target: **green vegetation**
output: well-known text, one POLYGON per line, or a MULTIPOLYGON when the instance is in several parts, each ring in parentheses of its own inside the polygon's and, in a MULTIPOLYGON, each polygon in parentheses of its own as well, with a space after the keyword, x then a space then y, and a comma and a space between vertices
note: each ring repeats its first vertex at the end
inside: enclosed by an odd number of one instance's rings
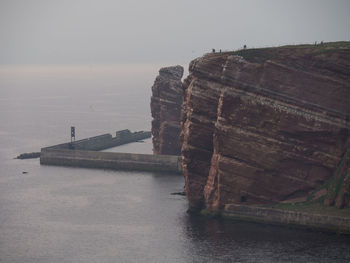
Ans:
POLYGON ((304 48, 323 49, 339 49, 350 48, 350 41, 338 41, 336 42, 325 42, 321 44, 322 43, 312 44, 293 45, 280 46, 282 47, 280 48, 304 48))
POLYGON ((230 52, 234 55, 237 55, 242 57, 248 61, 261 64, 265 62, 265 61, 273 58, 278 54, 274 51, 276 51, 276 48, 265 48, 257 49, 253 48, 255 49, 244 49, 232 52, 230 52))
POLYGON ((347 161, 350 156, 350 150, 348 150, 345 154, 337 168, 334 175, 320 187, 317 189, 308 197, 307 202, 312 202, 310 201, 314 199, 314 194, 319 191, 323 189, 327 189, 327 195, 323 196, 316 200, 314 201, 322 204, 325 199, 331 199, 336 197, 339 193, 341 189, 341 185, 345 182, 344 181, 348 180, 350 176, 350 172, 348 172, 344 173, 340 178, 340 173, 341 173, 347 161))
POLYGON ((347 151, 342 160, 336 171, 335 175, 332 177, 328 185, 329 185, 328 190, 328 196, 327 194, 326 198, 334 198, 339 194, 341 187, 341 186, 344 182, 350 175, 350 172, 344 173, 339 179, 339 172, 340 174, 350 154, 350 151, 347 151))
POLYGON ((221 217, 221 215, 219 211, 214 211, 206 209, 204 209, 200 211, 200 214, 210 218, 217 218, 221 217))
POLYGON ((313 192, 308 198, 305 202, 295 203, 283 203, 272 205, 268 205, 263 207, 268 207, 280 209, 285 210, 305 212, 338 216, 345 216, 350 217, 350 208, 340 209, 335 207, 331 207, 323 205, 325 199, 335 199, 339 193, 341 189, 342 184, 346 181, 350 179, 350 171, 343 173, 340 177, 340 174, 343 170, 344 166, 348 161, 350 157, 350 149, 345 154, 337 168, 335 174, 327 181, 320 187, 313 192), (319 199, 314 200, 314 194, 323 189, 327 189, 327 194, 318 198, 319 199))

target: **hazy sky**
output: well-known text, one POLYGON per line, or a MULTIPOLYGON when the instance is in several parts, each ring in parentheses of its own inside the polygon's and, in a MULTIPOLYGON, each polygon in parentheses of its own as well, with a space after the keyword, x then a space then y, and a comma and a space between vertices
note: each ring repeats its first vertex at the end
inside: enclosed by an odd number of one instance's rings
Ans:
POLYGON ((350 0, 236 0, 170 0, 127 0, 123 1, 117 0, 0 0, 0 64, 69 64, 142 63, 185 63, 209 51, 213 48, 227 50, 237 49, 245 44, 249 47, 256 47, 322 41, 350 40, 350 0))

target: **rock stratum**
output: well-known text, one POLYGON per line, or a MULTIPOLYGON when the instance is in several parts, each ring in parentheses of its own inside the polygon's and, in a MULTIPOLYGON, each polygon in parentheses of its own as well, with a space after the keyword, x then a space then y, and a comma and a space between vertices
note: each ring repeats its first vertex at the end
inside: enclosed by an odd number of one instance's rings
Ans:
POLYGON ((153 119, 152 122, 152 126, 153 154, 181 155, 181 146, 179 137, 181 129, 180 124, 180 120, 182 100, 182 84, 181 80, 184 70, 182 66, 169 67, 161 68, 152 88, 151 107, 151 111, 153 119))
POLYGON ((183 84, 184 89, 181 122, 182 155, 187 197, 191 208, 201 209, 220 210, 227 204, 244 204, 251 205, 312 200, 339 207, 350 207, 350 158, 348 151, 350 147, 350 42, 334 42, 315 46, 311 45, 289 46, 259 49, 244 49, 239 51, 207 54, 190 62, 189 73, 183 84))

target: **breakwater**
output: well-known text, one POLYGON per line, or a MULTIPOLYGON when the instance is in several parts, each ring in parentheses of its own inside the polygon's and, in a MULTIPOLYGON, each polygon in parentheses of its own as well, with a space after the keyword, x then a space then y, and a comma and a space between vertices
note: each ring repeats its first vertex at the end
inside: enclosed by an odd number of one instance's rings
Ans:
POLYGON ((19 155, 14 159, 32 159, 39 158, 40 156, 40 152, 33 152, 29 153, 24 153, 19 155))
POLYGON ((60 144, 48 147, 42 148, 40 155, 40 164, 46 165, 69 166, 76 167, 95 168, 119 170, 133 170, 144 171, 163 172, 182 173, 181 156, 167 155, 137 154, 129 153, 99 152, 99 151, 132 142, 134 142, 151 137, 151 132, 147 131, 131 132, 128 130, 122 130, 116 132, 115 138, 110 134, 105 134, 84 139, 73 142, 60 144))
POLYGON ((74 167, 97 168, 119 170, 133 170, 142 171, 163 172, 182 173, 181 156, 165 155, 139 154, 127 153, 103 152, 80 150, 59 149, 49 148, 45 148, 41 150, 40 164, 47 165, 70 166, 74 167))
MULTIPOLYGON (((132 132, 127 129, 123 130, 117 131, 114 138, 111 134, 105 134, 87 138, 80 140, 64 143, 43 148, 42 149, 59 149, 82 150, 98 151, 111 148, 125 144, 138 141, 149 138, 151 138, 152 135, 150 131, 144 131, 132 132)), ((24 159, 39 158, 42 152, 32 152, 30 153, 23 153, 17 156, 15 159, 24 159)))
POLYGON ((105 134, 87 138, 86 139, 78 140, 73 142, 65 143, 43 148, 44 149, 64 149, 77 150, 98 151, 103 150, 111 148, 125 144, 149 138, 151 138, 151 131, 144 131, 132 132, 126 128, 125 130, 117 131, 114 138, 111 134, 105 134))
POLYGON ((329 215, 296 211, 278 209, 255 206, 238 205, 232 204, 227 204, 222 214, 225 217, 247 221, 251 221, 271 224, 286 225, 290 225, 314 229, 350 234, 350 217, 335 216, 329 215))

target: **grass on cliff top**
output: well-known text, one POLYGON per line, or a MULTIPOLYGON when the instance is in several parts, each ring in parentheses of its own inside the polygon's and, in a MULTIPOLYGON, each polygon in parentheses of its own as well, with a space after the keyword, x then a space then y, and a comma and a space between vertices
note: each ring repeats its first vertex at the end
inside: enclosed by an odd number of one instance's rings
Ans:
POLYGON ((309 49, 311 54, 317 55, 340 49, 350 49, 350 41, 340 41, 338 42, 328 42, 321 44, 320 43, 316 44, 289 45, 277 47, 259 48, 244 49, 233 51, 228 52, 224 52, 225 54, 229 54, 241 56, 248 61, 261 64, 268 60, 272 59, 279 56, 279 52, 283 52, 289 49, 297 50, 298 49, 309 49))
POLYGON ((317 203, 303 203, 287 204, 265 205, 264 207, 274 208, 283 210, 294 211, 311 213, 318 214, 333 216, 346 217, 350 217, 350 208, 339 209, 335 207, 328 207, 316 202, 317 203))
POLYGON ((336 42, 324 42, 323 44, 319 43, 315 44, 309 44, 293 45, 289 45, 281 46, 281 48, 291 47, 294 48, 306 48, 325 49, 329 48, 333 49, 337 49, 350 48, 350 41, 338 41, 336 42))

